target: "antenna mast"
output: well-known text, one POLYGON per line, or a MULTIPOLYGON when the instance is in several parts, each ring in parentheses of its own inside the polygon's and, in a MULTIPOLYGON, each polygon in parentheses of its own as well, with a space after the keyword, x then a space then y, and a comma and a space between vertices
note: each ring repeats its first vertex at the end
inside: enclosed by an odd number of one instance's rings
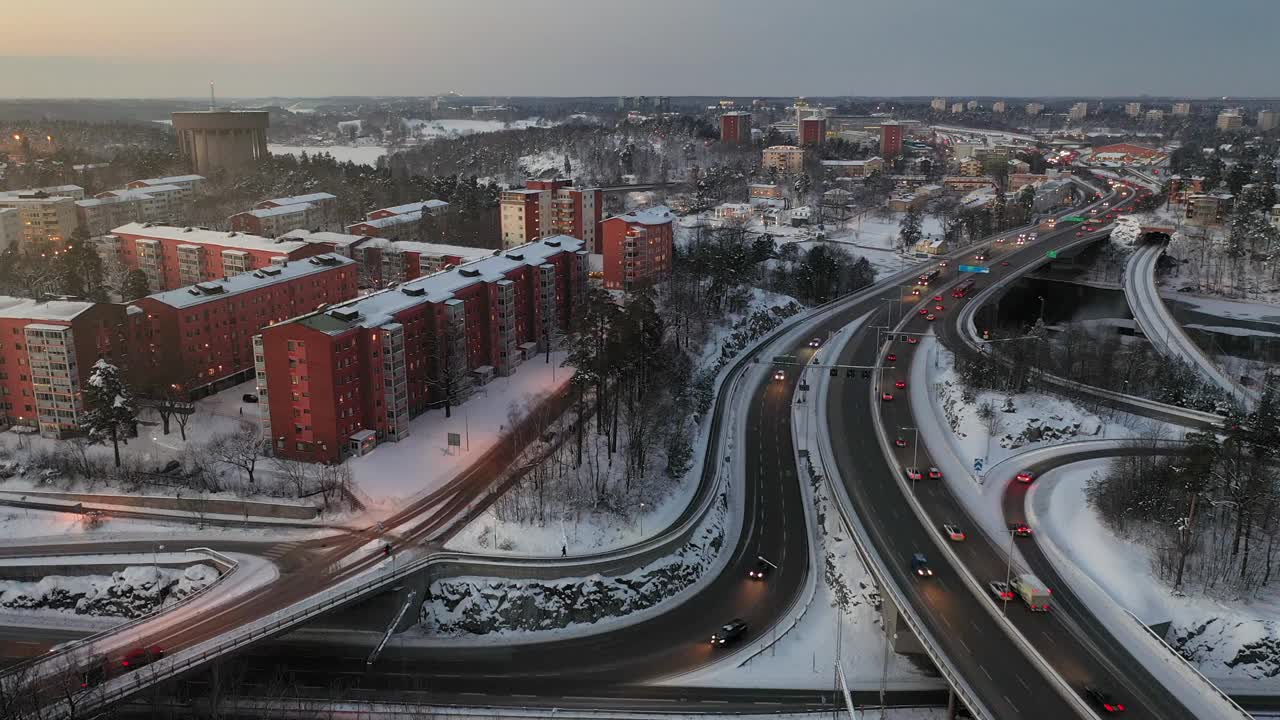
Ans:
POLYGON ((214 82, 210 81, 209 85, 210 97, 209 110, 211 111, 215 109, 215 105, 214 82))

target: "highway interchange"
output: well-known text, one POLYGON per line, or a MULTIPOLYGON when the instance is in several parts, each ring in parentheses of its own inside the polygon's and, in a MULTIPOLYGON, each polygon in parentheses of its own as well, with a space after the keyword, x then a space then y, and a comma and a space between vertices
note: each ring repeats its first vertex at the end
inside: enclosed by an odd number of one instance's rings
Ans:
MULTIPOLYGON (((760 702, 800 708, 829 703, 829 693, 653 688, 643 682, 707 666, 718 658, 706 636, 731 617, 745 618, 754 633, 764 632, 795 600, 809 576, 809 541, 791 431, 791 405, 799 375, 788 371, 785 381, 762 381, 750 396, 745 439, 745 526, 726 569, 707 585, 655 620, 590 636, 536 644, 429 650, 391 645, 374 668, 366 668, 367 636, 354 638, 344 646, 315 640, 317 633, 291 636, 252 648, 237 660, 250 685, 271 677, 288 677, 296 693, 318 692, 337 678, 351 694, 423 693, 464 704, 496 689, 521 703, 592 707, 592 698, 633 709, 701 699, 759 709, 760 702), (745 579, 759 555, 778 566, 765 583, 745 579)), ((886 428, 916 427, 908 402, 878 402, 870 381, 858 375, 835 379, 826 410, 841 480, 855 511, 868 528, 897 582, 988 707, 1000 717, 1080 718, 1079 703, 1064 695, 991 614, 992 597, 972 591, 939 548, 939 523, 951 520, 977 528, 942 482, 920 481, 914 491, 930 522, 919 521, 898 465, 910 464, 915 450, 921 468, 932 464, 927 446, 899 449, 888 459, 870 419, 878 412, 886 428), (912 552, 928 553, 937 575, 925 581, 915 577, 907 564, 912 552)), ((1102 685, 1127 698, 1131 717, 1193 717, 1082 607, 1024 540, 1033 569, 1054 585, 1056 612, 1041 616, 1011 602, 1007 615, 1030 644, 1077 691, 1086 684, 1102 685)), ((921 300, 905 293, 905 273, 824 315, 782 352, 810 360, 809 336, 826 337, 858 317, 873 313, 834 359, 826 347, 815 352, 824 363, 885 366, 884 378, 905 380, 912 355, 925 345, 892 342, 897 361, 885 363, 874 326, 888 324, 896 308, 921 300)), ((298 543, 282 556, 279 591, 251 599, 155 640, 177 649, 317 589, 314 569, 363 546, 370 538, 359 535, 343 539, 298 543)), ((436 496, 400 513, 396 520, 413 523, 405 541, 442 541, 457 524, 450 520, 510 458, 495 456, 436 496)), ((1075 225, 1044 233, 1027 246, 996 245, 985 284, 1043 262, 1046 251, 1080 242, 1075 225)), ((932 324, 908 309, 904 331, 923 335, 933 328, 948 347, 963 351, 954 317, 960 304, 946 289, 959 280, 954 259, 923 300, 938 292, 946 308, 932 324)), ((967 541, 953 547, 965 570, 981 581, 1005 577, 1004 543, 971 531, 967 541)), ((940 702, 937 692, 900 693, 893 700, 906 704, 940 702)), ((263 553, 261 543, 209 542, 216 549, 263 553)), ((362 614, 360 605, 328 618, 325 625, 338 625, 362 614)), ((1016 520, 1021 510, 1016 489, 1006 499, 1006 514, 1016 520)), ((375 628, 389 618, 369 617, 358 624, 375 628)), ((187 688, 198 694, 204 676, 194 676, 187 688)), ((21 654, 13 642, 0 640, 11 655, 21 654)), ((1131 200, 1131 191, 1121 190, 1116 203, 1131 200)), ((75 549, 42 547, 42 555, 75 549)), ((373 556, 349 573, 377 562, 373 556)), ((109 549, 134 550, 128 542, 109 549)))

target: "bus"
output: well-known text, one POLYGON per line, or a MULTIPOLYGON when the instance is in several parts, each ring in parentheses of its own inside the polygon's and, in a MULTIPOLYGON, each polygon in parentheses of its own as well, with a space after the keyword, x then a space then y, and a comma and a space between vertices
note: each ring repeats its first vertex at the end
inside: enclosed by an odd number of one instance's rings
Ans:
POLYGON ((929 286, 931 282, 939 277, 941 273, 941 269, 934 269, 922 274, 918 278, 918 284, 922 286, 929 286))
POLYGON ((973 290, 975 284, 974 280, 971 278, 965 280, 953 289, 952 293, 952 297, 957 299, 966 297, 967 294, 973 290))

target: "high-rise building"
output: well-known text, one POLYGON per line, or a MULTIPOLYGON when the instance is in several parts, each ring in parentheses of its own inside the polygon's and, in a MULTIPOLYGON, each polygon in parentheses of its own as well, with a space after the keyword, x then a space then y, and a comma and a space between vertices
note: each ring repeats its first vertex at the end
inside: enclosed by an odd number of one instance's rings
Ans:
POLYGON ((602 224, 604 288, 629 291, 662 279, 671 273, 673 260, 673 226, 675 215, 665 205, 608 218, 602 224))
POLYGON ((902 126, 894 121, 885 121, 880 127, 880 154, 883 159, 890 160, 902 153, 903 143, 903 133, 902 126))
POLYGON ((1044 104, 1036 102, 1026 103, 1024 109, 1026 114, 1034 116, 1040 114, 1044 109, 1044 104))
POLYGON ((1186 116, 1191 114, 1191 104, 1187 102, 1177 102, 1172 105, 1172 114, 1176 116, 1186 116))
POLYGON ((266 132, 269 125, 269 113, 265 111, 239 111, 209 110, 209 111, 172 112, 172 125, 177 135, 179 151, 187 160, 191 171, 206 176, 220 169, 234 175, 269 157, 266 132))
POLYGON ((141 298, 132 303, 145 313, 144 346, 133 348, 132 361, 135 374, 144 373, 148 382, 178 390, 185 398, 196 399, 254 378, 255 367, 253 339, 264 327, 313 311, 319 306, 347 301, 357 296, 357 272, 353 260, 333 254, 321 254, 302 260, 264 267, 223 280, 207 281, 141 298))
POLYGON ((801 146, 813 146, 820 145, 825 141, 827 124, 825 117, 807 117, 799 121, 799 138, 801 146))
POLYGON ((966 109, 970 111, 974 111, 978 109, 979 105, 978 101, 974 100, 969 100, 965 105, 966 109))
POLYGON ((264 405, 262 432, 278 457, 323 463, 366 452, 382 441, 398 441, 410 435, 410 419, 448 400, 454 404, 466 399, 474 385, 514 373, 518 365, 555 345, 557 333, 568 332, 586 294, 589 260, 582 241, 564 235, 508 249, 505 253, 466 264, 266 327, 253 342, 259 395, 264 405))
POLYGON ((1275 110, 1268 109, 1257 112, 1257 127, 1259 131, 1266 132, 1271 131, 1280 125, 1280 114, 1275 110))
POLYGON ((17 211, 24 244, 49 243, 56 249, 62 246, 79 224, 75 195, 59 195, 51 194, 43 189, 4 192, 0 192, 0 208, 11 208, 17 211))
POLYGON ((1007 102, 1002 100, 1000 101, 995 101, 992 106, 992 112, 997 114, 1006 112, 1007 108, 1007 102))
POLYGON ((1163 110, 1156 108, 1147 110, 1144 117, 1147 122, 1155 124, 1163 123, 1165 114, 1163 110))
POLYGON ((0 297, 0 334, 7 340, 0 345, 0 363, 8 369, 0 374, 0 414, 5 425, 18 425, 37 428, 43 437, 57 437, 78 432, 86 409, 82 392, 94 364, 104 357, 120 367, 126 365, 124 353, 128 346, 128 315, 124 305, 60 300, 41 301, 12 297, 0 297))
POLYGON ((1142 103, 1138 102, 1127 102, 1124 110, 1127 115, 1134 118, 1138 117, 1142 112, 1142 103))
POLYGON ((22 237, 22 228, 18 210, 14 208, 0 207, 0 254, 18 245, 22 237))
POLYGON ((964 112, 966 108, 965 102, 956 102, 951 105, 950 112, 953 114, 959 114, 964 112))
POLYGON ((527 180, 525 189, 504 191, 500 199, 502 241, 505 248, 526 244, 536 239, 558 235, 566 235, 582 240, 591 254, 598 252, 598 242, 603 211, 603 192, 598 188, 575 188, 569 179, 527 180))
POLYGON ((939 112, 944 112, 947 108, 947 99, 942 97, 935 97, 931 102, 930 106, 932 111, 939 112))
POLYGON ((736 111, 722 114, 720 120, 721 142, 725 144, 735 145, 750 144, 752 137, 752 116, 750 112, 736 111))
POLYGON ((1084 119, 1088 114, 1089 106, 1087 102, 1076 102, 1071 108, 1068 113, 1069 119, 1073 121, 1079 121, 1084 119))
POLYGON ((1237 109, 1224 109, 1217 115, 1216 126, 1218 130, 1225 131, 1239 129, 1243 127, 1243 114, 1237 109))

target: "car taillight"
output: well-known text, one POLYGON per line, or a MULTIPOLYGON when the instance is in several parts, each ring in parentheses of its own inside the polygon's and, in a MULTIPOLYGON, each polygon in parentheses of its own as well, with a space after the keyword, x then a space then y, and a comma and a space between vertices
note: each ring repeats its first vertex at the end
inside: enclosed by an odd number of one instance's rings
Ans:
POLYGON ((1104 708, 1108 711, 1114 711, 1115 707, 1110 704, 1104 704, 1104 708))
POLYGON ((1119 711, 1123 712, 1125 710, 1125 706, 1123 705, 1116 705, 1116 710, 1119 711))

